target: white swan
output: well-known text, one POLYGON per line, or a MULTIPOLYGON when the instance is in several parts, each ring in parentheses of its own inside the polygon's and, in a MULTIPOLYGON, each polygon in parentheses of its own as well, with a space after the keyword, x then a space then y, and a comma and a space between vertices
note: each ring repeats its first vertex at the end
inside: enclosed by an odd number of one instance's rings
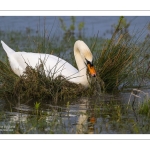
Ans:
POLYGON ((44 70, 46 75, 54 76, 54 78, 60 75, 64 76, 65 78, 71 82, 78 84, 80 83, 81 84, 85 87, 88 87, 89 85, 88 79, 87 76, 87 67, 88 69, 90 74, 95 77, 96 76, 96 72, 93 66, 93 57, 91 52, 87 45, 82 41, 79 40, 75 42, 74 47, 74 54, 75 58, 78 68, 78 70, 70 64, 64 60, 60 58, 53 55, 46 54, 42 53, 20 52, 16 52, 5 44, 2 40, 1 42, 4 49, 7 54, 11 68, 12 68, 13 72, 19 76, 20 76, 24 73, 25 69, 27 66, 28 65, 34 68, 36 68, 41 62, 44 63, 44 70))

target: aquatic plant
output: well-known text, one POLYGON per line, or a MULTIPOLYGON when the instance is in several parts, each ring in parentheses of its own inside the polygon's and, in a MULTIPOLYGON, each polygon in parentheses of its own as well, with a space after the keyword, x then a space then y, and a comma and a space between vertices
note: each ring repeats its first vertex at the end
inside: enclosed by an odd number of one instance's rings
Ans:
POLYGON ((38 116, 40 105, 41 103, 36 101, 35 104, 34 108, 35 108, 36 113, 38 116))
POLYGON ((138 107, 138 113, 144 115, 148 117, 150 117, 150 99, 147 99, 143 100, 143 101, 138 107))
MULTIPOLYGON (((124 23, 124 17, 120 17, 119 21, 110 40, 107 40, 103 45, 103 46, 102 50, 96 50, 96 58, 95 63, 98 76, 102 87, 104 91, 108 92, 117 91, 122 88, 127 86, 130 87, 139 86, 143 85, 141 83, 143 79, 147 73, 149 69, 150 68, 145 65, 145 62, 147 62, 145 55, 148 55, 148 49, 147 47, 143 48, 143 47, 139 45, 138 41, 142 33, 141 34, 137 36, 137 32, 133 35, 129 35, 128 30, 125 30, 122 24, 123 21, 124 23)), ((127 27, 128 29, 128 26, 124 26, 127 27)), ((97 49, 99 48, 94 48, 97 49)))

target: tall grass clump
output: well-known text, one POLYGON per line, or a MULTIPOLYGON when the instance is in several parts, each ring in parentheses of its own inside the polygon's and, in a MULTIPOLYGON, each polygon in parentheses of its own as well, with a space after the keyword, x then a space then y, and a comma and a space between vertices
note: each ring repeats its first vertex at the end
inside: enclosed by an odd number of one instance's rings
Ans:
POLYGON ((138 44, 139 36, 137 37, 136 33, 132 38, 131 36, 128 32, 128 30, 129 24, 125 24, 124 17, 120 17, 118 23, 115 27, 114 33, 112 35, 111 39, 106 41, 101 51, 96 51, 96 69, 98 74, 99 80, 104 91, 110 92, 118 90, 122 87, 132 86, 132 87, 138 82, 139 84, 139 78, 142 78, 142 76, 146 70, 146 68, 142 71, 143 67, 139 67, 144 64, 146 60, 144 55, 146 55, 147 51, 147 49, 139 46, 138 44))

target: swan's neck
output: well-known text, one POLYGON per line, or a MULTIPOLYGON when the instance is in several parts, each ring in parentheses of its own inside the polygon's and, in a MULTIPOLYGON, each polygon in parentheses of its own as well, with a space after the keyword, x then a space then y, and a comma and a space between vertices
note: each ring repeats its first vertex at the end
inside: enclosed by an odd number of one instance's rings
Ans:
POLYGON ((77 41, 74 46, 74 54, 76 62, 78 69, 79 73, 78 71, 78 75, 79 77, 77 78, 80 84, 81 83, 83 86, 88 87, 89 85, 89 83, 87 77, 87 67, 84 62, 84 58, 83 58, 84 56, 82 55, 84 50, 84 48, 88 48, 87 47, 86 44, 85 47, 84 46, 84 45, 80 46, 82 45, 77 44, 77 41))

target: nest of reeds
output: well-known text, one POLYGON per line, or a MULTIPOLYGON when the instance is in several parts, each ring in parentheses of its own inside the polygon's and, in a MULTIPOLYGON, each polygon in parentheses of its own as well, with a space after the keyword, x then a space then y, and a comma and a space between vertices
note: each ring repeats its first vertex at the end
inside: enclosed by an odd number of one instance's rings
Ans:
POLYGON ((10 104, 14 103, 14 105, 19 102, 19 103, 26 104, 30 103, 34 104, 36 102, 55 103, 56 105, 58 101, 60 103, 62 102, 69 99, 71 100, 80 96, 84 93, 85 93, 85 89, 82 85, 78 85, 70 82, 65 79, 64 77, 60 76, 59 76, 54 79, 51 77, 47 77, 44 73, 40 68, 33 69, 32 67, 28 66, 27 66, 25 71, 23 75, 20 77, 14 74, 9 65, 7 65, 1 61, 0 62, 0 84, 1 82, 0 89, 0 98, 2 99, 6 99, 10 104))

